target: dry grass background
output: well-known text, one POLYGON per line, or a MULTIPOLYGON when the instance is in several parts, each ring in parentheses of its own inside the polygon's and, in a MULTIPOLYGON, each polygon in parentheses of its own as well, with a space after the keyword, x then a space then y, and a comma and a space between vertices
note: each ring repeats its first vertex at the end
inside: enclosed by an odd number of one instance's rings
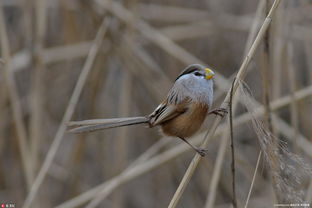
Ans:
MULTIPOLYGON (((186 65, 193 63, 206 63, 217 71, 214 108, 221 104, 272 3, 270 0, 246 1, 204 0, 200 1, 150 0, 107 1, 101 0, 65 0, 61 1, 43 0, 1 0, 0 19, 1 60, 0 73, 0 202, 15 203, 17 207, 84 207, 91 199, 90 208, 96 196, 100 203, 98 207, 167 207, 194 155, 190 148, 175 138, 161 138, 157 130, 137 126, 109 130, 77 136, 66 133, 66 123, 70 120, 145 115, 150 113, 164 97, 175 78, 186 65)), ((312 2, 307 0, 282 0, 267 33, 261 42, 249 66, 245 81, 249 86, 255 99, 245 101, 241 92, 233 99, 236 173, 236 195, 239 208, 245 205, 253 177, 254 182, 247 207, 272 207, 275 202, 312 202, 312 184, 308 165, 312 163, 312 104, 310 96, 312 92, 312 2), (265 144, 271 144, 273 148, 257 163, 261 146, 264 151, 265 144), (270 139, 269 128, 281 141, 261 140, 261 135, 270 139), (239 103, 250 103, 247 114, 244 106, 239 103), (285 145, 290 152, 298 154, 300 158, 284 150, 285 145), (269 164, 265 159, 273 155, 273 159, 269 164), (300 199, 290 197, 297 192, 300 199), (256 129, 252 129, 252 120, 256 129), (275 158, 273 152, 279 152, 275 158), (256 163, 258 170, 255 174, 256 163)), ((177 207, 230 207, 232 198, 231 179, 231 159, 227 119, 223 119, 212 139, 208 141, 209 154, 201 160, 182 196, 177 207)), ((203 127, 203 132, 191 140, 194 144, 200 145, 206 129, 211 126, 213 115, 203 127)))

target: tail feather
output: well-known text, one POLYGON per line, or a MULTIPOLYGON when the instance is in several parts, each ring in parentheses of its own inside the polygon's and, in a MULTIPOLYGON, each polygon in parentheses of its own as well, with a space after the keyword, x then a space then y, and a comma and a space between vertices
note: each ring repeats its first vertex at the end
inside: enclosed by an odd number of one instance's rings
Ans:
POLYGON ((124 126, 140 124, 149 122, 149 118, 145 117, 130 117, 128 118, 123 118, 103 119, 94 119, 90 120, 76 121, 70 122, 68 123, 68 127, 75 127, 71 129, 68 131, 72 133, 77 133, 90 132, 104 129, 120 127, 124 126))

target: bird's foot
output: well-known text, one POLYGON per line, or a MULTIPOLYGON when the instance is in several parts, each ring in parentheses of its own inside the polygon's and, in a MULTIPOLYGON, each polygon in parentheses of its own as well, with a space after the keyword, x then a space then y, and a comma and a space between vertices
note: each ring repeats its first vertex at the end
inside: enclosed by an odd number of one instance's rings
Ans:
POLYGON ((208 151, 207 149, 198 148, 197 147, 196 152, 202 156, 202 157, 207 156, 205 155, 209 152, 208 151))
POLYGON ((223 117, 228 113, 228 110, 225 108, 218 108, 216 109, 215 109, 209 112, 209 114, 213 114, 223 117))

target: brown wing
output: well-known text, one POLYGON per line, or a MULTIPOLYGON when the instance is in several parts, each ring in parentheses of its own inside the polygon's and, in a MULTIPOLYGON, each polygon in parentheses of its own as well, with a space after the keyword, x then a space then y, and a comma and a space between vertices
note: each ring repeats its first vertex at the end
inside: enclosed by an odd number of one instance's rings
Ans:
POLYGON ((160 104, 150 116, 150 124, 153 126, 158 125, 164 122, 172 119, 183 113, 188 109, 189 103, 189 99, 185 99, 181 102, 177 104, 169 103, 167 98, 163 103, 160 104))
POLYGON ((191 99, 184 94, 186 93, 180 93, 185 91, 184 87, 183 85, 179 85, 175 83, 169 92, 167 97, 165 101, 160 104, 149 117, 150 119, 150 125, 153 126, 158 125, 169 120, 174 118, 185 112, 190 104, 191 99))

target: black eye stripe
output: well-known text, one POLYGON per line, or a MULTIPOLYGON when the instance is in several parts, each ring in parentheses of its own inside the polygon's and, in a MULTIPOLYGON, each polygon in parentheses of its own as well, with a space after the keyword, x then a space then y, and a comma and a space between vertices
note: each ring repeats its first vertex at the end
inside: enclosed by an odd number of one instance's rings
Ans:
POLYGON ((192 69, 188 69, 182 72, 176 79, 177 80, 182 76, 188 74, 189 74, 197 70, 196 68, 190 68, 192 69))
POLYGON ((197 76, 205 76, 203 74, 199 72, 195 72, 194 75, 197 76))
POLYGON ((177 81, 180 77, 185 75, 188 74, 193 74, 196 76, 201 76, 205 77, 205 75, 204 71, 205 67, 199 64, 193 64, 191 65, 190 65, 183 70, 176 79, 175 81, 177 81), (201 73, 201 75, 196 75, 194 74, 197 72, 201 73))

